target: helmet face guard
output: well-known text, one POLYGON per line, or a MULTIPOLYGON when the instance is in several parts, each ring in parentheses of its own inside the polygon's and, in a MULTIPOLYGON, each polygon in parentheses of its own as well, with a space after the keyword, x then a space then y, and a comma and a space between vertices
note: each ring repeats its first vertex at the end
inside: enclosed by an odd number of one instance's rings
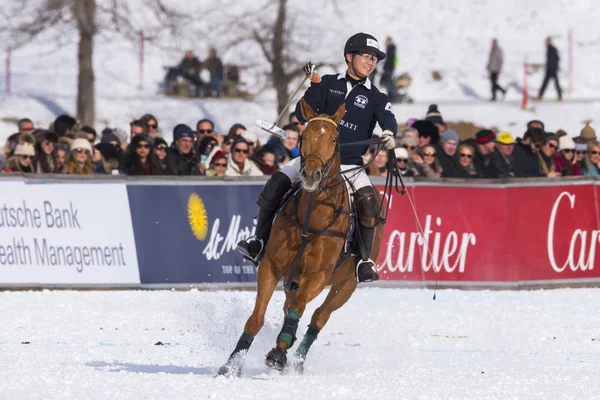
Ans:
POLYGON ((346 43, 344 49, 344 58, 346 53, 368 52, 373 53, 379 60, 383 60, 386 58, 386 54, 379 49, 379 44, 377 40, 371 35, 362 32, 354 35, 349 38, 346 43))

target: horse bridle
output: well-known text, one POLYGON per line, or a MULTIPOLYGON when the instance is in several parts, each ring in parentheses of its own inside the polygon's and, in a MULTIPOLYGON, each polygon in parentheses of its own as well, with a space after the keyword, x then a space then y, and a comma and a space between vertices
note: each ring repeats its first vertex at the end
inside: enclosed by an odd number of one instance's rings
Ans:
MULTIPOLYGON (((329 171, 334 160, 339 151, 339 130, 338 135, 334 139, 336 144, 334 152, 330 159, 325 164, 323 161, 318 155, 310 154, 303 158, 301 154, 300 171, 304 170, 305 164, 308 160, 314 160, 319 163, 323 172, 323 175, 319 186, 325 181, 329 178, 329 171)), ((307 125, 314 121, 324 121, 330 123, 335 126, 336 130, 338 129, 338 124, 333 120, 331 118, 318 116, 319 117, 314 117, 307 121, 307 125)))

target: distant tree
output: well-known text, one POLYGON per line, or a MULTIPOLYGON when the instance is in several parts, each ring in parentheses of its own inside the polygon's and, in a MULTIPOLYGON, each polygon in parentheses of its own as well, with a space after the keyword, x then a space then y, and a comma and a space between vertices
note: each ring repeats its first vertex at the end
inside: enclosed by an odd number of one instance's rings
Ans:
MULTIPOLYGON (((95 79, 93 67, 94 39, 101 30, 106 29, 118 32, 131 39, 135 38, 137 30, 131 20, 132 13, 127 0, 14 0, 8 5, 0 5, 0 40, 15 49, 37 39, 41 34, 50 32, 58 39, 64 41, 64 36, 76 33, 78 41, 78 83, 76 108, 77 119, 86 125, 93 125, 95 117, 95 79)), ((190 17, 164 4, 163 0, 143 0, 144 7, 154 18, 155 23, 144 26, 145 40, 152 41, 161 35, 166 30, 176 34, 190 21, 190 17)))

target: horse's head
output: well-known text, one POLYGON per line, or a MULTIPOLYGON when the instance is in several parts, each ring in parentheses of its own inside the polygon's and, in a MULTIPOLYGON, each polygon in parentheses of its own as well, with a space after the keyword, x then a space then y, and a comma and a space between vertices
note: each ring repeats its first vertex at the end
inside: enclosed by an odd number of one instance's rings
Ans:
POLYGON ((339 133, 337 128, 345 113, 345 104, 342 104, 338 109, 335 114, 330 116, 325 114, 317 115, 304 99, 300 99, 302 113, 307 122, 306 128, 304 129, 301 140, 301 168, 300 173, 303 186, 304 189, 311 192, 316 190, 322 181, 326 179, 330 173, 338 173, 340 168, 339 155, 339 133))

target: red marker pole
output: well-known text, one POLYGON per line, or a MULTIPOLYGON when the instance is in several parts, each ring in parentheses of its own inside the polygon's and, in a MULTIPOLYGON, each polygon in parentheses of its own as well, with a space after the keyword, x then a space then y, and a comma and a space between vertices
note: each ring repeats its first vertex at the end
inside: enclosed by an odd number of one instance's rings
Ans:
POLYGON ((523 85, 522 106, 521 104, 522 109, 526 109, 527 108, 528 100, 528 91, 527 84, 528 64, 527 59, 525 59, 524 66, 524 76, 523 85))

